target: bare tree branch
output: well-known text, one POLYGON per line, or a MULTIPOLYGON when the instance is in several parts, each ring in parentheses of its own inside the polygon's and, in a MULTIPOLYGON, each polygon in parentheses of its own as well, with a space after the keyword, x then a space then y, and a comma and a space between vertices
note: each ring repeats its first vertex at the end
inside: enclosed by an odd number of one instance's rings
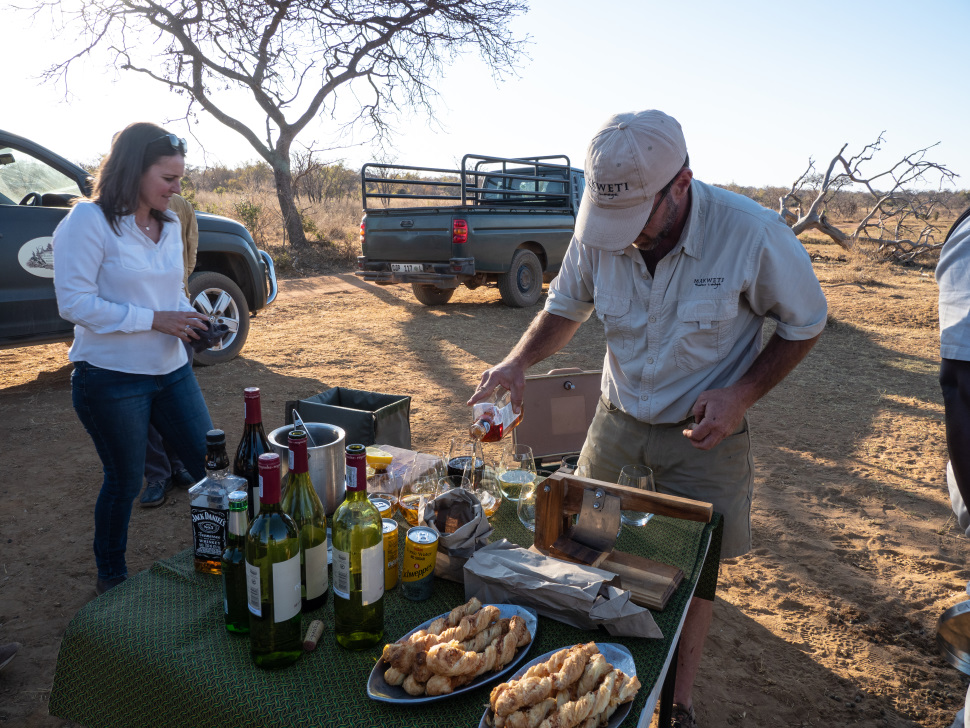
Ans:
POLYGON ((945 207, 943 186, 954 181, 958 176, 942 164, 928 160, 927 153, 937 144, 912 152, 882 171, 872 173, 867 169, 881 150, 885 132, 881 132, 875 141, 863 147, 857 154, 846 157, 847 143, 831 160, 824 175, 817 177, 813 172, 815 163, 810 159, 808 169, 792 185, 790 191, 779 199, 779 211, 796 235, 811 229, 819 230, 846 249, 851 249, 860 238, 876 242, 879 250, 885 257, 900 261, 911 261, 916 257, 939 248, 931 240, 943 231, 931 222, 940 207, 945 207), (850 233, 844 232, 829 221, 825 213, 838 192, 853 189, 861 189, 868 201, 866 210, 860 221, 850 233), (807 211, 802 211, 802 194, 813 194, 813 199, 807 211), (929 182, 935 189, 926 187, 929 182))
POLYGON ((83 38, 81 51, 47 69, 43 77, 66 83, 70 67, 81 58, 105 53, 108 65, 136 72, 189 96, 186 115, 194 114, 194 104, 243 137, 272 168, 288 236, 295 243, 306 242, 293 198, 292 144, 313 120, 324 116, 336 120, 339 89, 351 92, 341 100, 342 132, 362 124, 379 140, 391 133, 394 116, 412 107, 430 112, 436 93, 433 84, 460 54, 474 49, 497 76, 517 69, 526 41, 514 39, 509 28, 510 21, 527 10, 526 0, 88 0, 80 4, 43 0, 31 13, 51 12, 56 30, 83 38), (248 99, 248 109, 237 110, 235 105, 241 97, 248 99), (247 119, 261 119, 262 132, 247 119))

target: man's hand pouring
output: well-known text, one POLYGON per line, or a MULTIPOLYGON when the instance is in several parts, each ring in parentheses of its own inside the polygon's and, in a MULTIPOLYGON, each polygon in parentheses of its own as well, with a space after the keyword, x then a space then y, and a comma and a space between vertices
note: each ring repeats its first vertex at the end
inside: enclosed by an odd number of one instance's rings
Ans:
POLYGON ((511 402, 514 413, 518 414, 521 411, 525 385, 525 368, 513 361, 506 360, 486 371, 482 375, 480 384, 466 404, 471 406, 485 399, 499 386, 503 386, 511 392, 511 402))

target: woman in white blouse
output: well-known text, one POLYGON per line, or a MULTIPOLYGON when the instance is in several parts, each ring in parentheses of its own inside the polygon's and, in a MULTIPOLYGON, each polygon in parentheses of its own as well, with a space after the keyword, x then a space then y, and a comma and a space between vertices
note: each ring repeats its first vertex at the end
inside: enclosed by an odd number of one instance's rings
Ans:
POLYGON ((191 307, 183 290, 183 262, 180 223, 168 210, 170 196, 179 193, 185 164, 186 142, 153 123, 133 123, 117 135, 96 176, 93 199, 78 202, 54 233, 54 280, 60 316, 75 323, 74 341, 68 356, 75 366, 72 376, 73 405, 101 458, 105 477, 95 506, 94 550, 98 572, 96 590, 99 595, 124 581, 127 576, 125 557, 128 524, 133 502, 141 489, 149 422, 169 441, 196 480, 204 476, 205 436, 212 424, 183 343, 199 337, 194 329, 207 329, 206 318, 191 307))

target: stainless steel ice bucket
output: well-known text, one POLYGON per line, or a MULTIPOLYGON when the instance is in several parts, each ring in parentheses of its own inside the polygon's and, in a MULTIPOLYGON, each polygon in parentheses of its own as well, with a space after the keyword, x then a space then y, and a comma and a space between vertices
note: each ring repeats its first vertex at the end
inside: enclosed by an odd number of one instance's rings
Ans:
MULTIPOLYGON (((314 445, 308 445, 308 465, 311 480, 329 516, 345 498, 345 445, 346 435, 343 429, 333 425, 322 423, 304 422, 305 427, 314 445)), ((283 476, 288 472, 289 453, 287 438, 290 431, 296 429, 296 425, 285 425, 274 430, 268 435, 272 448, 281 458, 283 476)))

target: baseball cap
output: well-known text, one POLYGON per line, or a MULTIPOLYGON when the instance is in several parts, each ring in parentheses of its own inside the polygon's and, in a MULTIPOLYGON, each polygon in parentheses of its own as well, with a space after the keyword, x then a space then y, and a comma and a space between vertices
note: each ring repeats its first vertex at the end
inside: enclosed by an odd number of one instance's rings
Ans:
POLYGON ((680 124, 672 117, 658 110, 618 113, 606 121, 590 142, 585 163, 586 186, 576 221, 574 234, 584 245, 609 251, 623 250, 640 234, 650 215, 655 195, 664 188, 682 168, 687 157, 686 143, 680 124))

